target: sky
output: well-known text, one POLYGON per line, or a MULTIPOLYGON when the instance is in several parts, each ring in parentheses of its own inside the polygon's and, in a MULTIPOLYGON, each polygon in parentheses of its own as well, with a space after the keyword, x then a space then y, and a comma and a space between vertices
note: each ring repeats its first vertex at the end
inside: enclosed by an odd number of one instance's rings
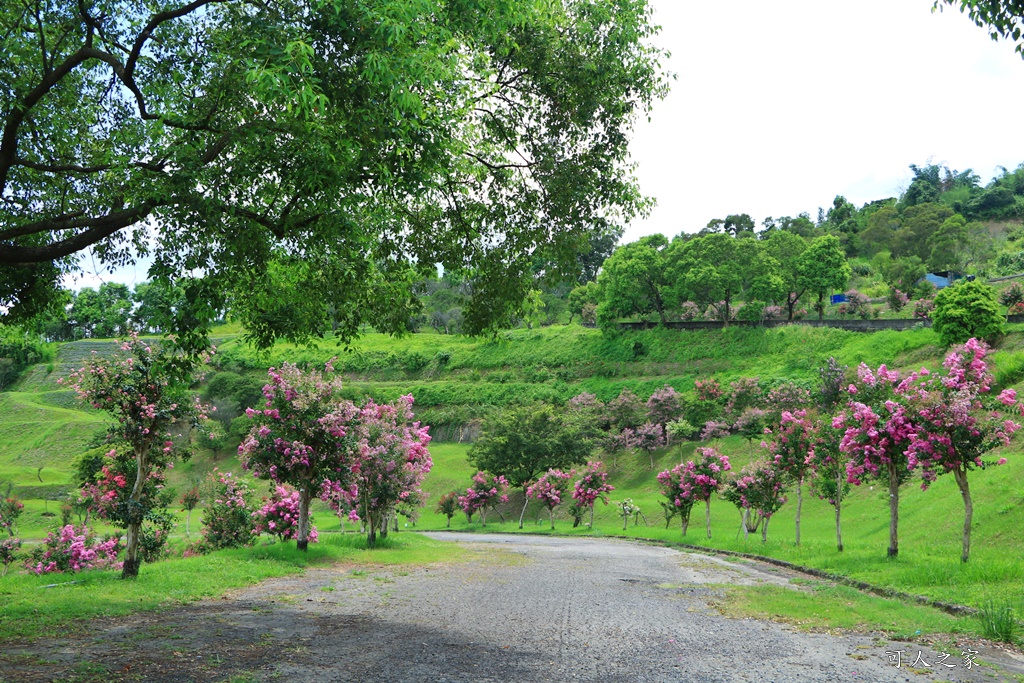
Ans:
MULTIPOLYGON (((650 216, 636 219, 626 228, 624 243, 658 231, 669 237, 702 229, 712 219, 747 212, 760 224, 765 217, 793 216, 805 211, 813 217, 838 194, 857 204, 900 194, 910 180, 909 164, 938 163, 960 171, 970 167, 987 183, 1002 166, 1012 169, 1024 161, 1024 139, 1015 125, 1024 110, 1024 62, 1009 42, 996 42, 953 7, 932 13, 932 0, 861 0, 841 3, 830 0, 719 0, 650 0, 662 30, 655 43, 672 53, 666 67, 676 75, 669 96, 654 105, 650 118, 637 121, 631 147, 642 192, 658 201, 650 216)), ((101 272, 87 255, 82 264, 86 272, 68 285, 76 289, 109 280, 133 284, 146 279, 147 262, 112 274, 101 272)))
POLYGON ((898 195, 911 180, 910 164, 937 163, 960 171, 970 167, 986 182, 999 173, 998 165, 1012 169, 1024 161, 1024 139, 1013 126, 1024 111, 1024 62, 1009 42, 996 42, 953 7, 932 13, 932 0, 863 0, 841 3, 828 0, 723 0, 715 3, 690 0, 650 0, 662 30, 655 42, 672 53, 666 65, 677 75, 669 95, 653 107, 650 121, 638 121, 631 147, 642 192, 658 201, 650 217, 635 220, 626 228, 624 243, 658 231, 669 237, 685 232, 697 232, 712 219, 748 212, 759 225, 765 217, 794 216, 805 210, 815 219, 818 206, 829 207, 837 194, 859 206, 871 200, 898 195))

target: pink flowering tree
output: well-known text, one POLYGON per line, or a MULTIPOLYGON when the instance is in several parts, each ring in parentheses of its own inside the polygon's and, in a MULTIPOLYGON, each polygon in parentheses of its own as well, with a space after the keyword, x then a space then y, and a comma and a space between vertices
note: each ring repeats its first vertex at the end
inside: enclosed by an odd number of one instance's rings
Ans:
POLYGON ((799 547, 801 539, 800 529, 802 505, 802 495, 804 482, 814 474, 816 437, 816 432, 813 422, 808 418, 805 409, 793 412, 783 411, 778 425, 773 429, 766 429, 764 433, 772 435, 772 440, 765 445, 777 470, 792 479, 797 489, 797 506, 795 518, 795 544, 799 547))
MULTIPOLYGON (((282 541, 290 540, 296 538, 298 530, 300 496, 298 491, 288 486, 276 486, 269 498, 264 500, 262 506, 252 513, 254 535, 265 533, 275 536, 282 541)), ((308 540, 315 543, 318 539, 318 533, 310 518, 308 540)))
POLYGON ((986 359, 988 349, 984 342, 972 338, 965 345, 953 349, 943 361, 944 373, 938 377, 923 370, 908 377, 900 389, 906 396, 910 413, 916 427, 907 452, 910 465, 919 469, 924 490, 941 475, 952 473, 964 501, 965 515, 962 537, 962 563, 969 560, 973 506, 967 474, 974 469, 984 469, 989 465, 1006 463, 1005 457, 990 463, 983 458, 991 451, 1006 445, 1020 425, 1004 415, 1007 411, 1020 412, 1014 389, 1003 390, 997 398, 991 395, 993 377, 986 359))
POLYGON ((671 386, 666 384, 664 387, 653 392, 646 403, 648 421, 660 426, 663 434, 669 423, 678 418, 682 411, 682 396, 671 386))
POLYGON ((192 451, 175 443, 170 430, 181 425, 196 427, 205 416, 205 409, 189 392, 196 368, 203 358, 182 353, 172 342, 154 343, 133 335, 121 343, 118 353, 108 358, 95 358, 69 376, 69 382, 79 398, 93 407, 107 412, 115 419, 107 437, 116 444, 116 473, 126 478, 125 487, 114 492, 116 496, 103 515, 115 525, 126 529, 125 557, 122 572, 122 578, 136 578, 141 563, 140 540, 143 524, 157 505, 156 497, 163 482, 154 480, 172 467, 175 458, 188 459, 192 451))
POLYGON ((728 457, 709 447, 698 447, 695 452, 699 459, 693 461, 692 476, 692 488, 694 501, 705 501, 706 530, 707 538, 711 538, 710 500, 726 483, 726 473, 731 467, 728 457))
POLYGON ((847 468, 847 480, 854 485, 860 485, 866 480, 875 480, 886 483, 888 488, 890 512, 889 557, 897 557, 898 551, 899 488, 911 478, 917 462, 906 454, 916 433, 912 416, 900 401, 897 389, 901 381, 899 373, 882 365, 874 373, 863 363, 858 369, 858 382, 847 387, 851 400, 843 424, 845 431, 839 449, 849 457, 847 468))
POLYGON ((557 469, 550 469, 527 489, 527 496, 541 503, 549 512, 549 517, 552 531, 555 527, 553 517, 554 509, 564 501, 571 481, 571 474, 557 469))
POLYGON ((17 519, 20 517, 24 509, 24 504, 16 498, 8 497, 0 501, 0 528, 5 529, 11 538, 15 537, 17 519))
POLYGON ((580 477, 574 482, 572 496, 578 507, 584 510, 590 508, 590 526, 593 530, 594 516, 594 505, 600 499, 606 506, 608 502, 606 494, 613 491, 615 487, 608 483, 608 473, 600 461, 588 461, 585 466, 579 473, 580 477))
POLYGON ((818 497, 829 502, 835 509, 836 539, 838 552, 843 552, 841 521, 842 502, 848 494, 851 486, 847 479, 848 455, 839 448, 845 432, 845 415, 841 414, 833 418, 821 418, 814 424, 815 440, 812 457, 815 476, 811 483, 811 490, 818 497))
POLYGON ((358 468, 356 444, 349 431, 358 411, 352 403, 340 399, 341 383, 329 361, 323 374, 313 369, 305 372, 286 362, 279 371, 272 367, 268 373, 270 381, 263 388, 265 407, 260 410, 247 409, 246 413, 253 421, 253 427, 238 448, 243 466, 258 478, 269 479, 277 485, 289 484, 299 492, 299 519, 295 537, 298 550, 306 550, 309 542, 309 507, 313 498, 333 488, 349 491, 358 468))
POLYGON ((746 527, 753 531, 759 524, 761 528, 762 542, 766 542, 770 519, 787 501, 786 492, 788 477, 774 466, 773 462, 753 462, 743 469, 739 478, 734 481, 740 501, 739 505, 755 515, 757 520, 751 525, 748 516, 746 527))
POLYGON ((654 457, 654 453, 658 450, 665 447, 667 443, 666 435, 661 424, 652 422, 647 422, 637 428, 633 436, 633 446, 638 450, 646 452, 649 454, 651 470, 655 468, 654 457))
POLYGON ((749 486, 753 483, 753 479, 749 472, 750 464, 742 470, 740 474, 729 478, 722 491, 722 498, 734 504, 740 512, 741 520, 741 529, 744 534, 744 541, 748 539, 750 533, 756 531, 762 519, 757 515, 751 515, 750 501, 747 493, 749 486))
MULTIPOLYGON (((660 472, 656 477, 662 494, 668 499, 667 504, 676 510, 680 517, 683 537, 687 533, 691 510, 695 501, 693 487, 694 477, 693 473, 695 466, 691 460, 677 465, 673 469, 660 472)), ((666 518, 670 517, 667 512, 666 518)))
MULTIPOLYGON (((420 505, 425 497, 421 487, 424 479, 432 468, 432 460, 426 445, 430 442, 429 428, 413 421, 413 397, 406 394, 393 403, 381 404, 369 401, 357 412, 347 428, 357 443, 357 459, 351 470, 353 476, 351 490, 358 504, 357 513, 366 525, 368 546, 374 548, 378 531, 386 536, 388 522, 396 513, 396 508, 403 505, 420 505)), ((337 481, 331 485, 338 488, 337 481)))
POLYGON ((20 549, 22 545, 22 539, 11 537, 0 540, 0 564, 3 564, 3 570, 0 576, 5 576, 8 570, 9 565, 15 562, 18 558, 20 549))
POLYGON ((228 548, 251 546, 256 538, 253 525, 251 503, 254 494, 243 480, 236 479, 230 472, 222 472, 215 468, 207 477, 204 487, 206 491, 207 506, 203 509, 201 539, 186 549, 187 556, 228 548))
POLYGON ((459 504, 471 522, 473 514, 479 513, 482 525, 486 525, 486 511, 500 503, 507 502, 508 498, 509 482, 501 475, 490 475, 481 471, 472 477, 473 484, 466 489, 466 494, 458 498, 459 504))
POLYGON ((198 486, 192 486, 183 493, 179 501, 183 509, 187 511, 186 524, 186 536, 190 536, 190 521, 192 512, 198 505, 200 501, 200 494, 198 486))

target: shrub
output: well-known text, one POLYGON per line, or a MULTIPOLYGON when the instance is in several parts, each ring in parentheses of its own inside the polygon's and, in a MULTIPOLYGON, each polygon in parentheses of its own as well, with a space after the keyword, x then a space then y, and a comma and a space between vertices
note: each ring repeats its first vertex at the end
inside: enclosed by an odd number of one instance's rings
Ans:
POLYGON ((699 307, 694 302, 687 301, 682 304, 680 308, 679 315, 680 320, 686 322, 695 320, 699 318, 701 312, 699 307))
POLYGON ((120 568, 117 558, 119 539, 115 537, 105 541, 97 541, 92 531, 83 525, 78 527, 67 525, 49 532, 42 545, 33 548, 26 563, 26 568, 37 574, 52 573, 74 573, 89 569, 120 568))
POLYGON ((1019 302, 1021 303, 1016 303, 1011 306, 1008 311, 1008 315, 1015 315, 1024 314, 1024 302, 1019 302))
POLYGON ((237 480, 229 473, 222 473, 215 469, 208 477, 210 492, 207 498, 210 502, 204 510, 202 518, 202 540, 190 547, 188 553, 203 553, 224 548, 251 546, 255 539, 250 510, 251 491, 247 484, 237 480))
POLYGON ((3 572, 1 575, 6 575, 9 565, 18 559, 18 552, 22 545, 21 539, 11 537, 0 541, 0 561, 3 565, 3 572))
POLYGON ((1007 288, 1000 293, 999 300, 1003 305, 1012 308, 1014 305, 1024 303, 1024 289, 1019 282, 1014 282, 1007 288))
POLYGON ((435 507, 435 512, 444 515, 447 519, 447 527, 450 527, 451 519, 456 513, 459 508, 458 492, 450 492, 442 495, 435 507))
POLYGON ((887 298, 887 302, 890 309, 894 312, 899 312, 909 304, 909 297, 904 293, 895 287, 891 287, 887 298))
POLYGON ((846 292, 847 301, 846 306, 846 313, 850 315, 858 316, 866 320, 871 314, 871 309, 870 302, 867 296, 855 289, 852 289, 846 292))
POLYGON ((913 311, 913 317, 924 320, 930 318, 935 307, 934 301, 932 299, 922 298, 915 301, 913 311))
POLYGON ((9 497, 0 502, 0 528, 6 529, 10 537, 15 536, 16 524, 17 520, 23 512, 24 504, 15 498, 9 497))
POLYGON ((938 334, 943 345, 948 346, 965 342, 970 338, 984 339, 991 343, 1005 332, 1005 318, 998 308, 995 291, 992 287, 982 282, 976 281, 961 281, 940 291, 934 298, 933 328, 938 334))

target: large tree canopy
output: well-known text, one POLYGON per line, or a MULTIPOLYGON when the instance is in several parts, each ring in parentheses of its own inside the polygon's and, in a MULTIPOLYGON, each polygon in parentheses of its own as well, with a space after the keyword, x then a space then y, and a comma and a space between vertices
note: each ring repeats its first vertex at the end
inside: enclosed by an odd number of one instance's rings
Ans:
POLYGON ((1024 29, 1024 4, 1019 0, 936 0, 933 7, 941 9, 944 4, 959 8, 961 12, 966 13, 977 26, 988 29, 991 37, 995 40, 1000 38, 1012 40, 1016 45, 1016 51, 1024 57, 1024 44, 1021 40, 1024 29))
POLYGON ((183 315, 179 328, 202 323, 201 307, 224 296, 263 344, 278 336, 301 338, 321 322, 324 303, 343 311, 337 333, 349 337, 367 319, 383 330, 401 330, 416 304, 412 283, 439 265, 468 276, 473 286, 464 325, 474 332, 503 321, 529 291, 530 261, 542 253, 557 263, 574 264, 593 233, 606 234, 646 206, 632 178, 626 143, 631 124, 666 88, 647 0, 266 0, 45 0, 3 3, 0 84, 0 309, 17 320, 50 306, 63 275, 75 271, 84 249, 101 264, 115 267, 149 255, 153 278, 168 281, 199 274, 206 282, 190 281, 189 300, 199 304, 183 315))

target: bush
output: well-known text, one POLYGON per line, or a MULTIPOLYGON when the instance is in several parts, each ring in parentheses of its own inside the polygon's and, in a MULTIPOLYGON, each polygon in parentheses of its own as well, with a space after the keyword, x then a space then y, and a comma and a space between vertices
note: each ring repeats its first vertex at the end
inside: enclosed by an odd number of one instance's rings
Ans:
MULTIPOLYGON (((256 533, 268 533, 275 536, 282 541, 297 539, 298 529, 300 493, 292 487, 278 485, 270 497, 261 508, 252 514, 256 533)), ((309 520, 310 524, 308 538, 309 542, 316 542, 319 538, 311 516, 309 520)))
POLYGON ((88 569, 119 568, 117 561, 119 541, 117 537, 104 541, 97 541, 91 530, 84 526, 76 527, 70 524, 50 531, 41 546, 35 546, 26 562, 26 568, 37 574, 52 573, 74 573, 88 569))
POLYGON ((233 478, 230 473, 222 473, 215 469, 209 476, 207 484, 211 491, 206 497, 210 502, 204 510, 202 521, 202 539, 188 548, 187 554, 205 553, 217 549, 248 546, 253 544, 255 537, 250 510, 251 492, 247 484, 233 478))
POLYGON ((999 301, 1005 306, 1011 308, 1015 305, 1024 303, 1024 289, 1019 282, 1014 282, 1011 286, 1002 291, 999 296, 999 301))
POLYGON ((909 304, 909 297, 904 293, 895 287, 891 287, 887 298, 887 302, 890 309, 894 312, 899 312, 909 304))
POLYGON ((990 285, 976 281, 961 281, 940 291, 934 299, 935 309, 933 315, 933 329, 938 333, 941 343, 947 346, 965 342, 971 338, 984 339, 991 343, 1005 332, 1005 318, 1000 311, 996 299, 995 291, 990 285))

